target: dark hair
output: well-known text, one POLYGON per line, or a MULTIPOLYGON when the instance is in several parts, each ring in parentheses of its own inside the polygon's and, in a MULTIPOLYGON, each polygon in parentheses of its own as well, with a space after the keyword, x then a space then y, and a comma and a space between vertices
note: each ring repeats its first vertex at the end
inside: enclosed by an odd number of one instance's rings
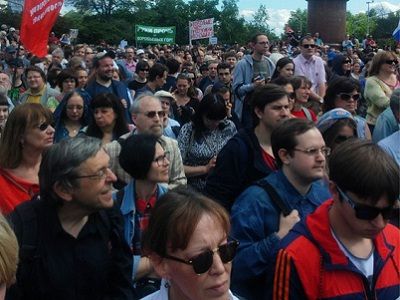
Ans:
POLYGON ((338 120, 322 133, 326 146, 332 149, 333 150, 335 149, 337 145, 335 142, 338 136, 339 131, 344 127, 346 126, 350 127, 353 131, 353 134, 356 139, 357 135, 357 126, 356 122, 352 119, 348 118, 344 118, 338 120))
POLYGON ((326 112, 331 110, 335 108, 335 101, 338 94, 343 93, 351 93, 355 90, 359 91, 360 90, 360 86, 358 82, 354 79, 346 77, 341 76, 336 78, 329 84, 325 95, 323 108, 323 112, 326 112))
POLYGON ((62 70, 62 68, 56 67, 52 67, 54 68, 49 69, 47 73, 47 81, 50 85, 51 88, 55 88, 57 85, 57 79, 58 75, 62 70))
POLYGON ((231 65, 228 63, 226 62, 222 62, 218 64, 217 68, 217 72, 219 72, 219 70, 224 69, 229 69, 230 73, 231 71, 231 65))
POLYGON ((65 80, 69 79, 73 79, 75 82, 75 86, 79 85, 78 84, 78 80, 76 76, 73 71, 69 69, 64 69, 66 70, 62 70, 57 76, 57 81, 56 79, 57 85, 60 89, 61 93, 63 90, 62 85, 65 80))
POLYGON ((173 58, 171 58, 166 61, 166 67, 168 68, 169 72, 169 74, 174 74, 178 72, 180 66, 180 62, 177 60, 173 58))
POLYGON ((340 144, 331 155, 329 161, 329 173, 330 179, 336 183, 343 191, 349 191, 366 200, 372 205, 376 204, 382 196, 387 196, 390 205, 394 205, 395 201, 399 198, 399 166, 392 157, 377 145, 370 141, 365 140, 353 139, 340 144))
POLYGON ((192 118, 192 120, 195 131, 194 137, 197 139, 201 137, 203 132, 208 129, 204 126, 203 117, 205 117, 211 120, 223 120, 227 115, 226 106, 224 100, 220 94, 215 94, 209 93, 200 101, 192 118))
POLYGON ((258 37, 263 35, 266 36, 268 35, 265 33, 257 32, 259 33, 254 34, 251 38, 250 42, 254 44, 256 44, 258 41, 258 37))
POLYGON ((298 142, 296 138, 299 135, 303 134, 312 129, 316 129, 315 123, 305 119, 293 118, 287 120, 282 123, 272 131, 271 138, 271 144, 274 156, 278 167, 282 167, 283 164, 277 152, 281 149, 285 149, 292 156, 293 149, 297 146, 298 142))
POLYGON ((41 68, 38 67, 33 65, 34 66, 28 66, 30 67, 26 68, 24 74, 25 78, 29 77, 28 76, 28 73, 31 72, 38 72, 42 78, 45 83, 46 83, 46 76, 44 72, 41 68))
POLYGON ((155 154, 156 143, 160 143, 157 137, 153 135, 145 134, 132 134, 125 140, 121 141, 121 151, 119 155, 119 163, 122 168, 131 176, 135 179, 146 179, 148 173, 151 167, 155 154))
POLYGON ((278 77, 277 77, 270 82, 271 83, 278 85, 283 87, 289 84, 291 84, 292 86, 292 84, 291 80, 285 77, 281 76, 280 76, 278 77))
POLYGON ((272 76, 272 79, 278 78, 280 74, 278 68, 281 69, 288 64, 293 64, 294 69, 295 67, 295 63, 294 65, 293 60, 288 57, 282 57, 277 61, 275 70, 272 76))
POLYGON ((7 99, 7 96, 3 94, 0 94, 0 106, 9 106, 9 103, 7 99))
MULTIPOLYGON (((96 108, 100 108, 104 107, 108 108, 112 108, 116 116, 116 120, 115 125, 113 131, 114 136, 117 138, 126 133, 130 131, 129 130, 125 117, 124 109, 120 100, 117 96, 111 93, 102 93, 95 96, 90 103, 90 107, 94 113, 96 108)), ((104 134, 101 130, 97 125, 93 117, 87 129, 87 135, 96 137, 102 139, 104 134)))
POLYGON ((226 52, 223 56, 224 60, 227 60, 227 58, 232 57, 234 57, 236 60, 236 52, 234 50, 230 50, 232 51, 226 52))
POLYGON ((216 202, 199 193, 193 191, 185 187, 178 187, 162 196, 156 203, 152 211, 147 229, 144 232, 142 238, 142 253, 149 256, 152 252, 162 257, 166 257, 169 248, 172 253, 178 249, 186 249, 199 222, 204 215, 208 215, 220 226, 224 233, 228 236, 230 229, 230 223, 228 214, 224 208, 216 202))
POLYGON ((305 84, 311 88, 312 84, 310 80, 307 77, 303 76, 296 76, 291 79, 291 80, 293 88, 295 91, 300 88, 301 88, 302 85, 305 84))
POLYGON ((344 74, 343 67, 343 63, 345 60, 349 60, 352 61, 351 57, 350 57, 347 55, 338 55, 333 59, 332 64, 332 72, 340 76, 349 76, 351 72, 351 70, 349 70, 345 73, 344 74))
POLYGON ((265 106, 271 103, 281 99, 287 95, 287 94, 283 87, 275 84, 270 83, 263 86, 257 87, 254 91, 252 95, 250 100, 251 104, 254 123, 254 127, 258 124, 259 120, 255 115, 255 110, 256 108, 262 111, 264 111, 265 106))
POLYGON ((143 60, 140 60, 136 65, 135 73, 138 74, 139 72, 140 71, 146 68, 149 69, 150 69, 150 67, 147 61, 143 60))
POLYGON ((164 74, 164 72, 168 72, 168 68, 164 65, 159 63, 155 63, 149 70, 149 75, 148 80, 152 82, 153 81, 155 81, 157 76, 160 77, 162 77, 164 74))

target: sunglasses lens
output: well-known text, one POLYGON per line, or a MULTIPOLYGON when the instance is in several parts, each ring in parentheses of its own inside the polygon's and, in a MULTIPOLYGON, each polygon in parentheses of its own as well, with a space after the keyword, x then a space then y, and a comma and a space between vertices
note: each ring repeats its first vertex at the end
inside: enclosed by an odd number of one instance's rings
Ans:
POLYGON ((380 211, 381 210, 377 210, 371 207, 356 207, 355 210, 357 219, 358 218, 364 220, 372 220, 376 218, 379 215, 380 211))
POLYGON ((356 94, 351 97, 356 101, 360 99, 360 94, 356 94))
POLYGON ((236 251, 238 244, 236 241, 231 241, 226 244, 219 247, 219 252, 221 260, 223 263, 227 263, 232 261, 236 253, 236 251))
POLYGON ((39 125, 39 127, 38 127, 41 131, 45 131, 48 127, 50 124, 46 123, 41 123, 43 124, 39 125))
POLYGON ((154 118, 156 116, 157 112, 153 111, 147 113, 147 117, 152 118, 154 118))
POLYGON ((211 250, 207 250, 205 251, 194 258, 193 257, 192 262, 193 268, 196 274, 202 274, 208 271, 212 265, 213 263, 213 253, 211 250))
POLYGON ((339 97, 343 100, 348 101, 352 98, 350 94, 342 93, 338 95, 341 96, 339 97))

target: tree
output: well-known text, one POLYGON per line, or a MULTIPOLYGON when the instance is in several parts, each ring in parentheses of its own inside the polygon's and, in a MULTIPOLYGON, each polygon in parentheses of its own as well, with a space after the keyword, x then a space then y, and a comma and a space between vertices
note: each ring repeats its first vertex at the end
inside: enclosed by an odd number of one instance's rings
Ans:
POLYGON ((367 15, 364 13, 360 13, 353 15, 349 12, 347 12, 346 31, 348 34, 356 36, 359 39, 363 39, 365 36, 368 30, 368 23, 369 25, 369 32, 373 32, 374 31, 376 27, 375 12, 374 10, 370 10, 370 14, 369 21, 367 15))
POLYGON ((307 27, 308 13, 306 9, 302 10, 300 9, 296 9, 298 10, 290 12, 290 17, 288 21, 288 26, 292 28, 295 32, 300 32, 303 37, 307 32, 307 27))
POLYGON ((239 17, 238 1, 239 0, 222 0, 222 7, 219 20, 218 20, 216 28, 215 27, 216 34, 221 42, 226 43, 231 43, 242 40, 245 33, 245 21, 243 17, 239 17))

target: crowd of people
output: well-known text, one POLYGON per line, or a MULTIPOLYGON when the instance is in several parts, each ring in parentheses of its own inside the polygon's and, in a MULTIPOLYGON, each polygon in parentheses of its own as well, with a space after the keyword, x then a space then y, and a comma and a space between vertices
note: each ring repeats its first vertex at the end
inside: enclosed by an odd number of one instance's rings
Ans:
POLYGON ((127 46, 123 49, 102 43, 98 45, 73 44, 66 34, 60 39, 51 32, 47 57, 39 58, 29 53, 19 41, 19 31, 2 24, 0 68, 0 208, 7 221, 0 215, 0 298, 11 299, 142 299, 150 300, 267 299, 400 299, 399 169, 400 165, 400 51, 381 50, 369 36, 359 44, 347 35, 341 45, 326 45, 319 34, 293 37, 272 44, 265 33, 254 34, 246 45, 181 46, 154 45, 143 48, 127 46))

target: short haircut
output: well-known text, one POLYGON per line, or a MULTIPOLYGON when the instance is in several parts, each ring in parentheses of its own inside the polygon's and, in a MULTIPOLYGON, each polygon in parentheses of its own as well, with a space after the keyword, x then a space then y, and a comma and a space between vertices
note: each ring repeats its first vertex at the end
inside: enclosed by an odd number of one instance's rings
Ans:
POLYGON ((180 62, 177 60, 173 58, 171 58, 166 61, 166 67, 168 68, 169 72, 169 74, 174 74, 178 72, 180 66, 180 62))
POLYGON ((73 79, 75 82, 75 86, 79 85, 78 84, 78 80, 74 72, 70 69, 63 69, 57 76, 57 85, 60 89, 61 93, 63 90, 62 85, 65 80, 69 79, 73 79))
POLYGON ((140 110, 142 102, 147 101, 145 102, 153 100, 154 101, 158 101, 160 104, 161 106, 161 101, 159 97, 157 97, 152 94, 148 92, 145 92, 141 94, 136 98, 135 99, 131 106, 130 111, 131 114, 136 114, 141 112, 140 110))
POLYGON ((36 66, 32 65, 34 66, 28 66, 30 67, 26 68, 24 74, 25 78, 29 77, 28 76, 28 73, 31 72, 38 72, 42 78, 45 83, 46 81, 46 75, 44 71, 40 68, 36 66))
MULTIPOLYGON (((394 115, 396 116, 396 118, 397 120, 397 116, 396 115, 399 113, 400 107, 400 88, 394 90, 390 98, 390 107, 394 115)), ((399 120, 398 121, 399 123, 399 120)))
POLYGON ((121 141, 121 151, 119 157, 119 163, 122 168, 131 176, 135 179, 141 180, 146 179, 148 173, 151 167, 155 154, 155 149, 157 143, 161 144, 156 136, 147 134, 135 134, 129 136, 126 140, 121 141))
POLYGON ((51 111, 40 104, 26 103, 15 107, 10 113, 1 136, 0 149, 0 167, 11 169, 17 168, 21 162, 23 149, 21 140, 28 128, 33 128, 43 122, 52 123, 53 117, 51 111))
POLYGON ((254 44, 256 44, 258 41, 258 37, 261 36, 268 36, 266 35, 268 34, 259 32, 255 34, 254 34, 251 38, 250 42, 254 44))
POLYGON ((233 50, 230 51, 224 54, 224 60, 226 60, 231 57, 235 58, 236 60, 236 52, 233 50))
POLYGON ((264 85, 256 88, 253 93, 250 100, 253 114, 253 119, 255 123, 254 125, 257 125, 259 121, 256 117, 254 112, 256 108, 262 111, 264 111, 265 106, 271 103, 281 99, 286 96, 287 98, 287 93, 283 87, 278 85, 269 83, 269 84, 264 85))
POLYGON ((203 216, 209 216, 215 221, 216 225, 221 227, 227 238, 230 230, 230 223, 228 214, 225 209, 216 202, 201 194, 184 187, 178 187, 162 196, 156 203, 152 211, 147 229, 143 235, 142 244, 143 252, 146 256, 155 253, 161 257, 165 257, 169 251, 173 252, 179 249, 183 250, 186 249, 199 222, 203 216))
POLYGON ((360 87, 359 82, 351 78, 341 76, 336 78, 328 85, 328 86, 324 100, 323 109, 324 112, 326 112, 336 108, 335 103, 335 101, 337 97, 340 93, 352 93, 355 89, 358 93, 360 91, 360 87))
POLYGON ((54 193, 53 189, 55 184, 57 183, 62 187, 68 190, 78 187, 78 182, 75 176, 79 176, 78 169, 85 161, 94 156, 102 149, 102 143, 100 139, 84 136, 83 137, 79 136, 72 139, 65 139, 51 146, 44 154, 40 165, 39 176, 40 194, 44 200, 57 205, 61 204, 62 200, 54 193))
POLYGON ((307 40, 307 41, 310 40, 314 41, 314 39, 311 35, 307 34, 309 35, 306 35, 300 39, 299 45, 302 46, 304 41, 307 40))
POLYGON ((230 73, 231 71, 231 65, 229 63, 225 62, 220 62, 222 63, 219 63, 217 67, 217 71, 221 70, 222 69, 229 69, 230 73))
POLYGON ((1 94, 0 92, 0 106, 8 106, 10 105, 7 99, 7 96, 5 94, 1 94))
POLYGON ((278 154, 280 149, 285 149, 291 156, 293 153, 293 149, 297 146, 298 142, 296 138, 299 135, 303 134, 312 129, 316 129, 315 123, 305 119, 293 118, 285 121, 272 131, 271 138, 271 144, 274 156, 278 167, 282 167, 283 164, 278 154))
POLYGON ((0 285, 4 284, 8 287, 13 283, 16 274, 19 257, 18 255, 19 249, 18 243, 15 235, 13 231, 3 215, 0 214, 0 285))
POLYGON ((381 197, 386 196, 390 205, 394 205, 395 201, 399 198, 399 166, 392 157, 377 145, 370 141, 355 139, 340 144, 331 155, 329 159, 329 177, 334 182, 344 191, 349 191, 355 194, 359 197, 368 201, 371 205, 375 205, 381 197))
POLYGON ((164 65, 159 63, 155 63, 149 70, 149 75, 148 80, 152 82, 156 80, 157 77, 161 77, 164 76, 164 72, 168 72, 168 68, 164 65))
POLYGON ((138 74, 139 72, 140 71, 144 69, 148 69, 149 71, 150 67, 147 61, 143 60, 139 60, 139 61, 136 65, 135 73, 138 74))
POLYGON ((60 48, 55 48, 57 49, 53 50, 51 54, 53 55, 57 55, 61 57, 62 58, 64 58, 64 51, 60 48))
POLYGON ((296 76, 291 79, 292 85, 294 90, 300 89, 302 85, 305 84, 310 88, 311 88, 312 84, 310 80, 306 77, 304 76, 299 76, 301 75, 297 76, 296 76))

